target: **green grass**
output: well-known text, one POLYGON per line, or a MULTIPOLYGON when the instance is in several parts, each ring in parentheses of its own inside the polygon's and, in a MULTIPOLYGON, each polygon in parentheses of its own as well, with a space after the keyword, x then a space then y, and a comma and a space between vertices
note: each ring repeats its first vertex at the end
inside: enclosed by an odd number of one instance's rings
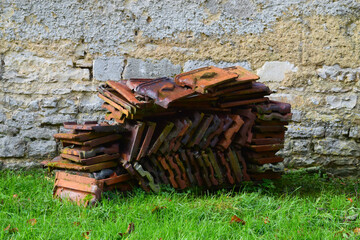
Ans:
POLYGON ((0 239, 83 239, 87 237, 91 239, 233 239, 339 239, 346 238, 355 239, 354 229, 360 226, 360 218, 348 221, 347 217, 360 213, 360 202, 357 195, 358 181, 352 180, 331 179, 317 174, 292 173, 284 176, 282 180, 265 182, 259 185, 247 184, 242 189, 224 190, 213 192, 202 192, 198 189, 181 193, 166 188, 159 194, 146 194, 140 188, 126 195, 119 193, 106 193, 97 207, 83 208, 67 202, 61 202, 51 197, 53 177, 41 169, 28 172, 0 171, 0 239), (134 223, 135 229, 131 234, 122 237, 118 234, 126 232, 129 223, 134 223), (234 214, 245 221, 245 225, 229 222, 234 214), (37 219, 35 224, 28 223, 28 219, 37 219), (10 224, 9 230, 4 230, 10 224))

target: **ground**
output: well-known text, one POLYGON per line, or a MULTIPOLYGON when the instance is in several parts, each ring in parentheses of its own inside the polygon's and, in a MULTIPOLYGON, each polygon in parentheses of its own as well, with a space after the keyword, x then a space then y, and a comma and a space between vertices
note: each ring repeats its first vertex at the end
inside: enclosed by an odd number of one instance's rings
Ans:
POLYGON ((104 194, 102 201, 96 206, 86 208, 52 198, 51 193, 54 179, 53 175, 44 170, 37 169, 32 171, 0 171, 0 239, 339 239, 346 238, 355 239, 360 231, 360 220, 358 216, 360 204, 357 192, 359 180, 331 178, 319 173, 307 174, 303 172, 287 173, 281 180, 264 182, 257 185, 249 183, 238 189, 222 190, 211 192, 192 189, 181 193, 164 186, 160 194, 145 193, 139 188, 126 195, 114 192, 104 194))

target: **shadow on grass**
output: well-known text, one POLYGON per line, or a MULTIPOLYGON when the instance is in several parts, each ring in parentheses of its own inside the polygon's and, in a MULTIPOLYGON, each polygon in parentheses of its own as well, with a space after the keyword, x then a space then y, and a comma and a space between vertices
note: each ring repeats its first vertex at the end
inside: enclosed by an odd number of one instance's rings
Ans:
MULTIPOLYGON (((329 177, 329 176, 320 172, 314 173, 310 173, 300 170, 299 171, 286 173, 279 180, 268 180, 266 179, 260 182, 245 182, 240 186, 215 189, 205 189, 198 187, 192 187, 183 191, 178 191, 167 185, 162 185, 161 188, 160 195, 170 196, 174 194, 181 195, 187 195, 190 197, 207 197, 213 195, 219 195, 223 194, 232 195, 240 193, 252 193, 256 192, 261 194, 275 197, 288 196, 296 196, 300 198, 317 198, 323 195, 345 195, 357 198, 360 179, 329 177)), ((136 188, 131 192, 126 193, 116 192, 107 192, 104 196, 109 199, 120 198, 136 197, 147 194, 140 188, 136 188)))
MULTIPOLYGON (((163 196, 169 196, 174 194, 181 195, 187 195, 190 197, 197 197, 224 194, 230 195, 240 193, 250 193, 257 192, 265 195, 277 197, 284 196, 291 196, 316 198, 324 194, 346 195, 358 198, 358 190, 360 179, 344 178, 331 177, 320 172, 311 173, 300 170, 283 174, 282 178, 277 180, 265 180, 261 182, 245 182, 240 186, 216 189, 205 190, 199 187, 194 187, 181 191, 176 190, 167 185, 162 185, 160 194, 163 196)), ((21 176, 24 178, 31 176, 43 176, 49 180, 54 178, 54 174, 45 169, 34 169, 26 171, 25 170, 11 171, 2 171, 2 173, 9 176, 14 175, 21 176)), ((105 192, 104 197, 110 200, 114 200, 116 197, 121 199, 148 195, 140 188, 136 186, 132 192, 119 192, 115 191, 111 192, 105 192)))
POLYGON ((284 195, 294 194, 300 197, 314 197, 316 198, 323 194, 327 194, 342 195, 340 194, 355 196, 357 197, 357 193, 359 184, 359 179, 349 178, 330 177, 326 174, 320 172, 314 173, 308 173, 308 172, 299 170, 299 171, 288 173, 283 175, 281 179, 270 182, 265 180, 262 187, 269 188, 267 184, 272 185, 269 193, 277 195, 284 195))

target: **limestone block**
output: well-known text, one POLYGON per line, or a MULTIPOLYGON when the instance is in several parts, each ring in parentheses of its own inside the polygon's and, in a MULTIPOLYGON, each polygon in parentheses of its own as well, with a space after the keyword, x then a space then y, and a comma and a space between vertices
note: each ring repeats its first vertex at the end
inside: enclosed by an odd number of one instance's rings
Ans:
POLYGON ((80 44, 76 47, 75 54, 74 53, 75 57, 81 59, 85 57, 86 53, 85 51, 86 47, 84 44, 80 44))
POLYGON ((93 67, 93 63, 91 61, 87 61, 83 59, 80 59, 75 61, 75 66, 79 68, 91 68, 93 67))
POLYGON ((134 78, 148 78, 167 77, 171 77, 181 72, 181 66, 172 64, 168 59, 156 60, 147 59, 145 60, 131 58, 127 60, 127 65, 125 66, 123 78, 125 79, 134 78))
MULTIPOLYGON (((2 76, 4 71, 4 63, 3 59, 4 61, 4 56, 1 52, 0 57, 0 80, 2 80, 2 76)), ((0 34, 0 39, 2 37, 0 34)), ((1 165, 0 168, 1 170, 1 165)))
POLYGON ((78 81, 76 80, 85 81, 89 81, 90 79, 90 70, 86 68, 70 68, 65 71, 65 73, 61 73, 66 80, 67 81, 78 81))
POLYGON ((79 110, 77 105, 73 105, 68 107, 63 108, 57 112, 64 114, 76 114, 80 111, 79 110))
POLYGON ((290 119, 294 122, 300 122, 302 119, 303 112, 299 110, 293 110, 291 111, 292 113, 292 119, 290 119))
POLYGON ((34 111, 36 111, 40 109, 40 100, 38 99, 34 100, 33 100, 29 102, 28 102, 27 106, 29 110, 34 111))
POLYGON ((326 101, 328 105, 329 107, 330 105, 330 109, 342 109, 340 108, 352 109, 356 106, 357 100, 357 95, 353 94, 348 94, 350 95, 341 96, 329 95, 331 96, 326 96, 326 101))
POLYGON ((322 97, 314 96, 310 96, 309 99, 310 102, 314 105, 318 106, 322 100, 322 97))
POLYGON ((48 116, 43 118, 41 121, 42 124, 58 125, 63 123, 64 122, 68 121, 72 121, 76 118, 70 115, 64 114, 53 114, 55 115, 48 116))
POLYGON ((70 133, 73 131, 71 129, 67 129, 62 126, 60 126, 59 129, 59 131, 57 132, 62 133, 70 133))
POLYGON ((3 106, 7 106, 11 108, 17 108, 23 105, 23 101, 13 98, 15 97, 8 96, 4 96, 1 100, 1 102, 0 102, 3 106))
POLYGON ((284 146, 283 149, 281 149, 277 152, 276 153, 277 156, 286 157, 286 156, 290 156, 292 154, 292 150, 291 141, 290 142, 288 138, 285 138, 284 146))
POLYGON ((59 109, 58 113, 67 114, 77 114, 79 111, 78 107, 78 103, 71 99, 62 99, 59 103, 58 105, 60 110, 59 109))
POLYGON ((98 84, 90 83, 83 84, 79 83, 81 84, 72 84, 71 87, 71 91, 82 92, 96 92, 96 91, 98 84))
POLYGON ((1 138, 0 139, 0 157, 23 157, 25 153, 25 143, 23 139, 19 137, 14 137, 6 136, 1 138))
POLYGON ((66 66, 73 67, 74 67, 74 64, 72 59, 68 59, 66 62, 66 66))
POLYGON ((101 105, 105 102, 94 94, 89 97, 84 97, 80 99, 79 106, 79 111, 83 113, 90 113, 102 110, 101 105))
POLYGON ((121 74, 123 70, 124 66, 124 59, 120 57, 100 57, 102 58, 98 58, 93 61, 93 70, 94 78, 97 80, 102 81, 113 80, 117 81, 121 79, 121 74))
POLYGON ((359 139, 360 137, 360 127, 358 126, 354 126, 350 128, 349 133, 349 137, 352 138, 359 139))
POLYGON ((63 88, 59 89, 53 89, 51 92, 51 94, 60 95, 64 95, 70 93, 71 93, 71 89, 69 88, 63 88))
POLYGON ((305 140, 295 139, 297 140, 292 140, 292 151, 296 153, 306 153, 310 152, 310 145, 311 141, 309 140, 305 140))
POLYGON ((56 154, 56 142, 54 141, 38 140, 34 140, 36 141, 32 141, 27 144, 28 155, 31 157, 40 157, 51 156, 56 154))
POLYGON ((357 157, 360 156, 360 145, 354 141, 352 140, 340 140, 332 138, 326 138, 326 139, 315 142, 314 147, 314 151, 317 153, 324 155, 332 155, 349 156, 353 156, 357 157))
POLYGON ((12 135, 12 136, 16 135, 19 131, 19 127, 18 129, 17 127, 4 124, 0 124, 0 134, 8 135, 12 135))
POLYGON ((280 93, 274 93, 269 96, 270 100, 278 101, 283 102, 289 103, 293 105, 295 102, 296 104, 297 99, 295 95, 294 94, 280 93))
POLYGON ((290 156, 292 157, 287 157, 284 159, 284 163, 285 167, 291 168, 298 167, 308 167, 313 165, 317 163, 316 159, 313 158, 308 156, 290 156))
POLYGON ((43 110, 42 108, 40 112, 39 110, 39 115, 46 117, 49 117, 58 113, 58 108, 43 108, 43 110))
POLYGON ((60 103, 60 107, 69 107, 75 105, 76 105, 75 101, 73 100, 74 98, 70 99, 61 99, 60 103))
POLYGON ((306 126, 296 125, 290 125, 288 126, 287 135, 293 138, 299 138, 324 137, 325 133, 325 128, 321 126, 305 127, 306 126))
POLYGON ((350 69, 352 68, 342 68, 337 64, 336 64, 332 66, 326 66, 326 65, 319 69, 317 69, 317 72, 318 76, 324 79, 330 78, 330 79, 339 81, 352 82, 356 80, 359 76, 360 70, 360 68, 350 69))
POLYGON ((344 93, 349 92, 353 89, 352 88, 344 87, 333 87, 328 90, 328 91, 332 93, 344 93))
POLYGON ((234 62, 234 63, 229 62, 225 62, 221 61, 217 63, 210 60, 202 60, 204 61, 198 60, 189 60, 184 64, 183 71, 185 72, 189 71, 203 67, 212 66, 214 66, 222 68, 234 66, 240 66, 245 68, 246 69, 251 70, 251 67, 249 62, 245 61, 234 62))
POLYGON ((257 70, 257 73, 260 77, 260 82, 280 82, 284 80, 285 78, 285 74, 291 72, 297 72, 298 68, 289 62, 286 62, 275 61, 271 62, 266 62, 261 68, 257 70))
POLYGON ((7 126, 3 124, 0 124, 0 137, 3 137, 1 136, 6 135, 7 131, 7 126))
POLYGON ((53 71, 44 76, 44 82, 50 82, 52 83, 57 82, 78 81, 89 81, 90 79, 90 73, 89 69, 75 68, 74 68, 67 66, 63 66, 62 68, 56 69, 49 69, 49 71, 53 71))
POLYGON ((7 120, 6 123, 6 124, 10 124, 13 126, 15 126, 23 129, 27 129, 31 127, 35 124, 36 124, 38 114, 35 112, 28 112, 21 109, 19 110, 14 112, 12 115, 11 119, 7 120), (11 120, 11 124, 10 122, 11 120))
POLYGON ((341 166, 348 165, 352 165, 354 166, 359 164, 359 159, 350 157, 348 156, 340 156, 342 157, 336 156, 329 156, 324 159, 324 160, 317 162, 324 166, 328 165, 335 166, 333 165, 341 166))
POLYGON ((328 137, 337 137, 346 136, 346 138, 349 134, 349 132, 350 126, 345 123, 341 122, 331 122, 330 124, 326 126, 326 131, 325 135, 328 137))
POLYGON ((48 108, 53 108, 57 107, 57 104, 59 100, 59 98, 53 97, 51 98, 46 98, 42 99, 41 103, 41 107, 48 108))
POLYGON ((105 121, 105 116, 104 111, 100 111, 102 112, 95 112, 85 113, 81 113, 77 115, 77 121, 80 123, 82 123, 86 121, 96 121, 100 122, 105 121))
MULTIPOLYGON (((29 51, 24 51, 22 52, 11 52, 5 55, 5 59, 4 60, 5 64, 3 78, 8 82, 16 83, 20 83, 43 82, 50 83, 71 81, 82 80, 90 80, 90 73, 89 69, 73 68, 67 65, 65 60, 61 59, 40 57, 34 53, 29 51)), ((33 88, 37 89, 37 85, 33 85, 33 88)))
POLYGON ((37 139, 53 139, 53 135, 57 133, 58 131, 57 129, 47 128, 33 127, 35 128, 20 131, 20 136, 24 137, 22 138, 37 139))
POLYGON ((0 123, 4 122, 7 118, 6 119, 6 115, 1 109, 0 112, 0 123))

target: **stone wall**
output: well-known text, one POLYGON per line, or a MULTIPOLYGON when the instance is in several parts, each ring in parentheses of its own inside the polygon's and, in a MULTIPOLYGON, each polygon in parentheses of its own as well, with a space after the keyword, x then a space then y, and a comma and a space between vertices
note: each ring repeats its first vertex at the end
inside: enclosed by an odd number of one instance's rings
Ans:
POLYGON ((69 120, 94 120, 102 118, 101 102, 95 93, 97 87, 102 81, 133 77, 146 77, 169 76, 203 66, 210 65, 222 66, 241 65, 258 73, 263 81, 274 90, 273 99, 289 102, 293 107, 294 117, 287 134, 285 148, 282 152, 289 167, 305 167, 319 165, 334 173, 342 175, 357 175, 360 156, 360 99, 360 2, 355 0, 319 0, 315 1, 297 0, 218 0, 138 1, 134 0, 104 1, 63 0, 59 1, 41 0, 35 1, 3 0, 0 4, 0 158, 5 167, 17 165, 31 165, 38 160, 56 155, 57 145, 51 135, 61 130, 61 122, 69 120))

